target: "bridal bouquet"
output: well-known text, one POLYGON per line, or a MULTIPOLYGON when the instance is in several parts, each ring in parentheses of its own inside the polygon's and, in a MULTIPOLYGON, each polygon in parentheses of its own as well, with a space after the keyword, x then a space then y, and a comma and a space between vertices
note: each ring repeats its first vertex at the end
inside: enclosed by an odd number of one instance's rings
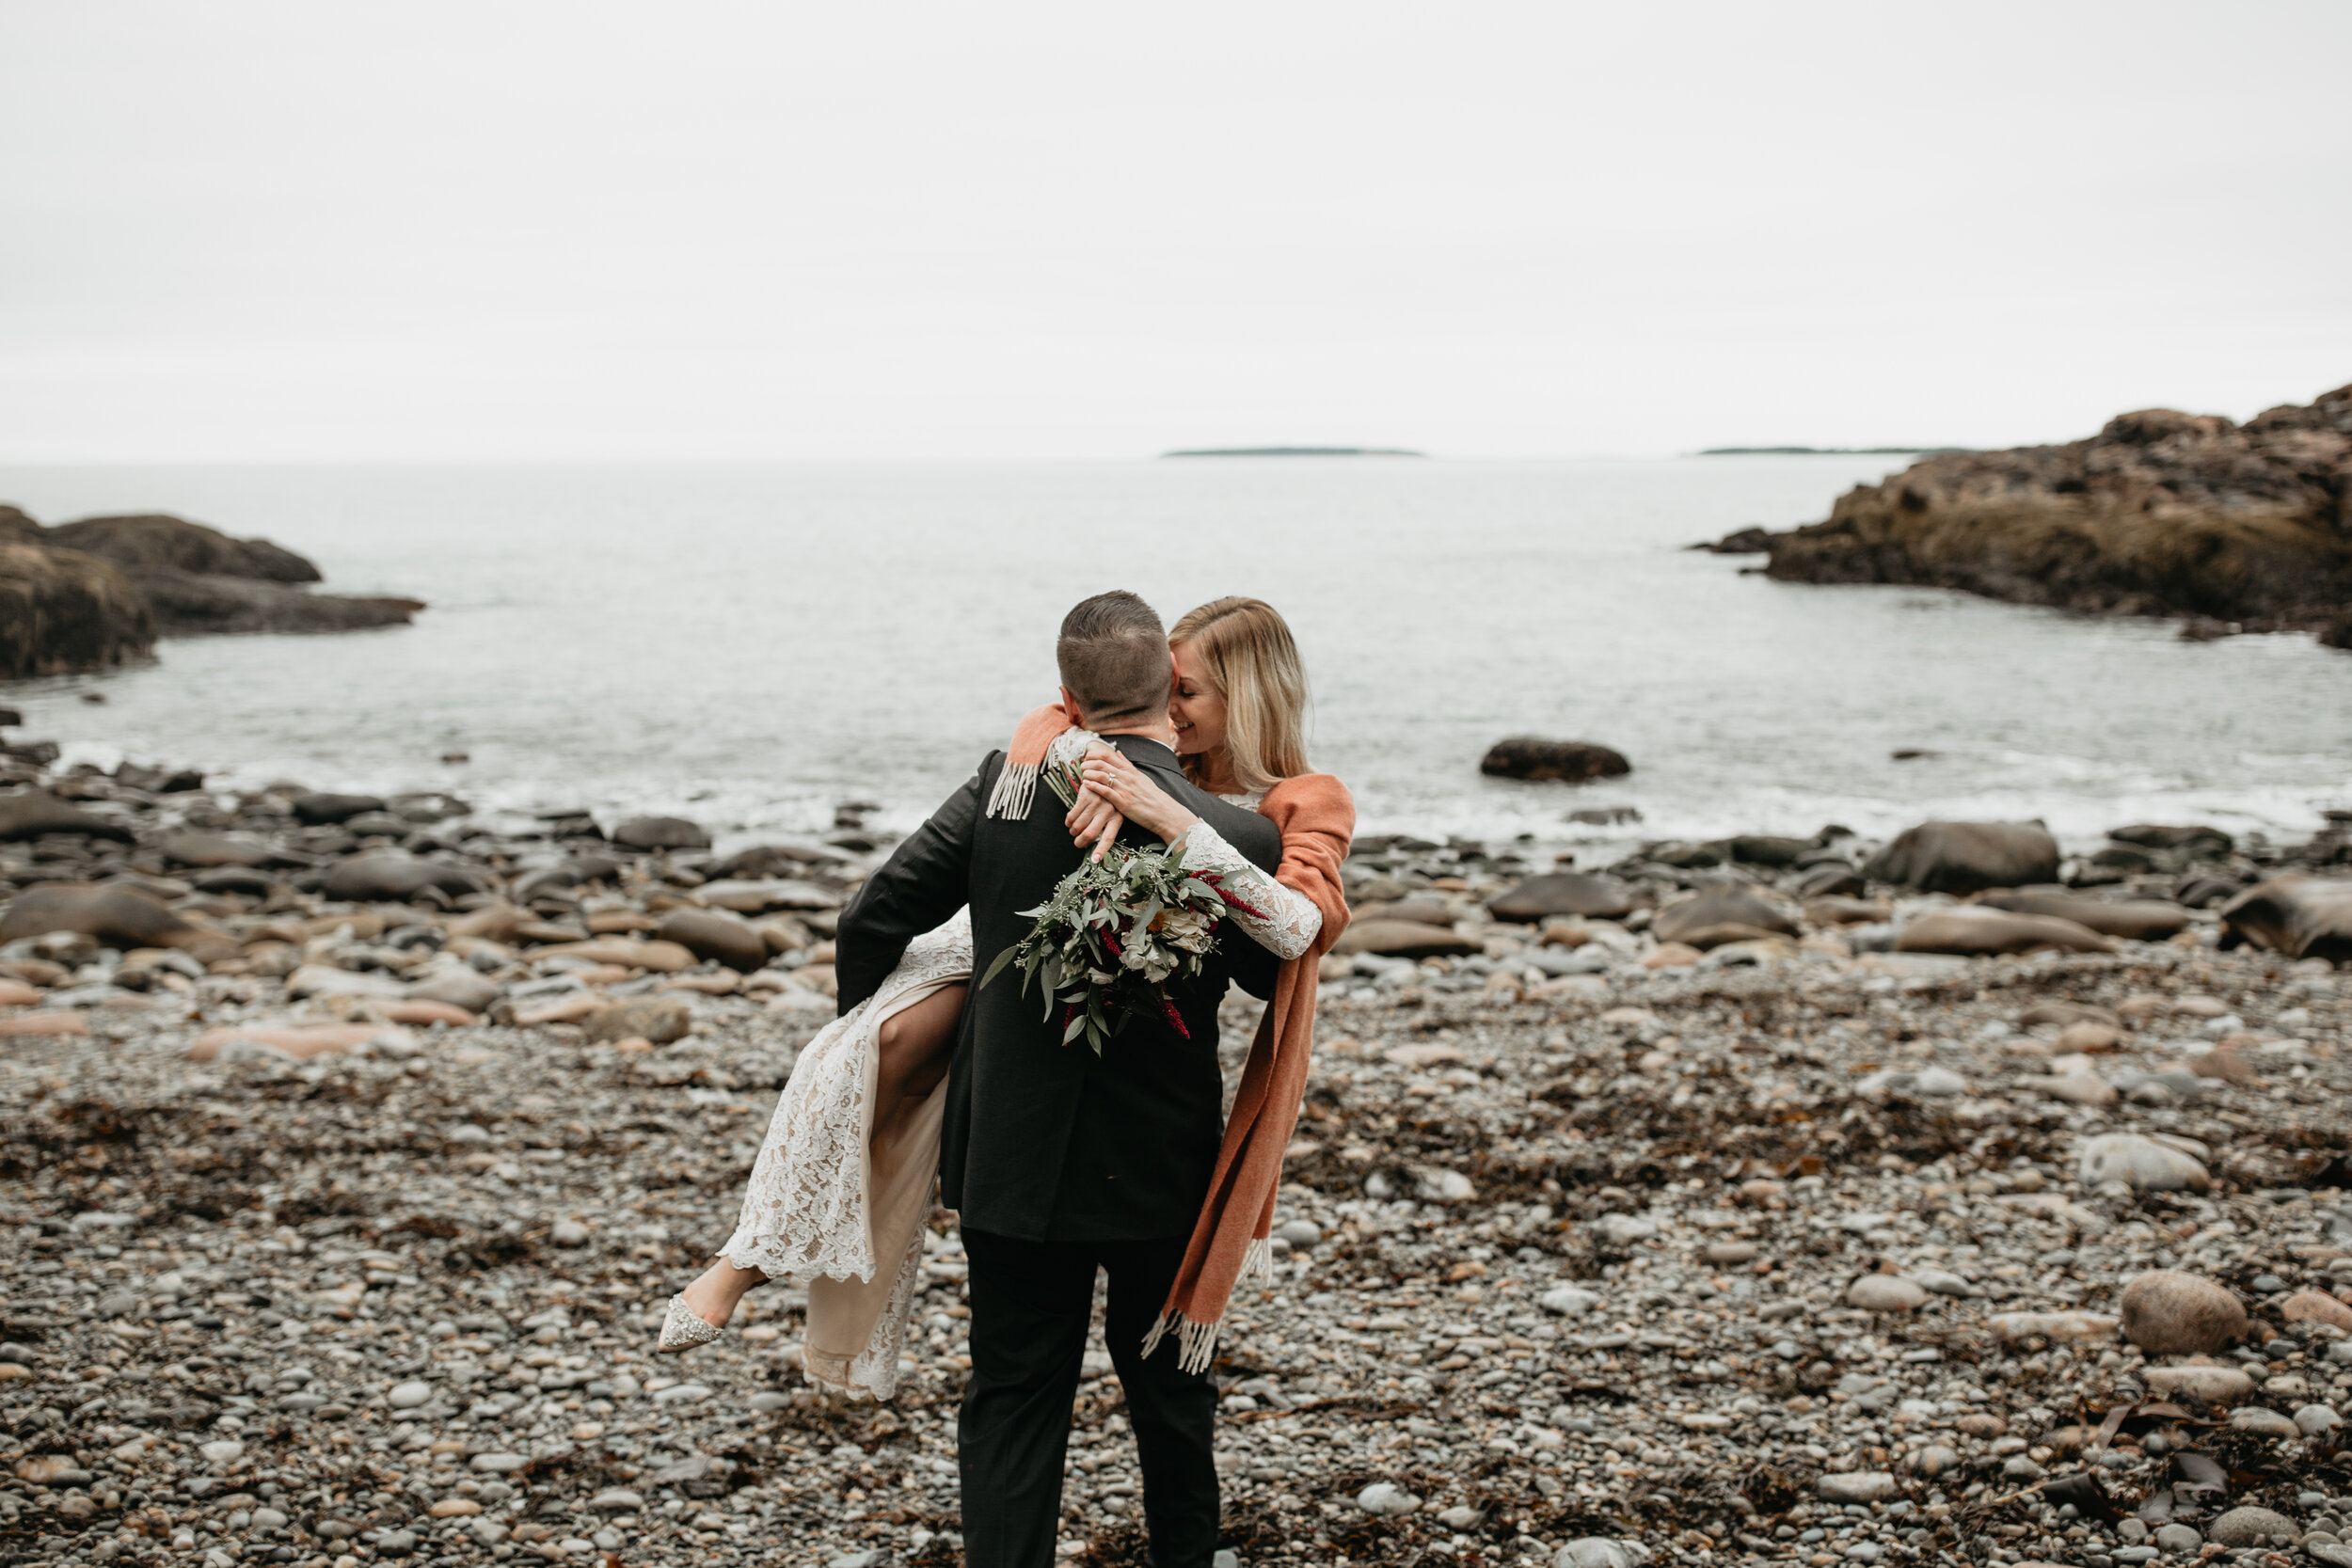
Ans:
MULTIPOLYGON (((1099 1056, 1107 1038, 1123 1028, 1132 1012, 1140 1008, 1163 1018, 1185 1039, 1190 1036, 1166 987, 1171 976, 1200 974, 1206 957, 1216 950, 1216 927, 1230 906, 1254 915, 1260 912, 1222 888, 1220 873, 1187 871, 1182 847, 1134 847, 1113 843, 1099 862, 1089 857, 1062 879, 1045 904, 1019 913, 1035 920, 1027 935, 997 956, 979 983, 984 989, 1010 963, 1021 967, 1025 995, 1033 976, 1042 982, 1047 1018, 1061 1005, 1064 1045, 1083 1037, 1099 1056)), ((1068 806, 1075 801, 1076 786, 1062 769, 1048 768, 1045 780, 1068 806)))

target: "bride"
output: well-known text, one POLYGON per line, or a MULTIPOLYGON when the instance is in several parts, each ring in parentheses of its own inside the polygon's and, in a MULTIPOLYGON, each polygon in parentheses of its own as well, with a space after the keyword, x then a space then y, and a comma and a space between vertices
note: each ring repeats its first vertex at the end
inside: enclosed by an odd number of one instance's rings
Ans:
MULTIPOLYGON (((1281 615, 1258 599, 1227 596, 1188 612, 1168 633, 1175 674, 1169 707, 1178 754, 1193 783, 1231 802, 1262 811, 1284 830, 1279 878, 1266 877, 1120 753, 1082 730, 1063 727, 1037 761, 1077 766, 1083 785, 1065 820, 1077 846, 1100 858, 1127 821, 1184 848, 1188 865, 1217 870, 1252 912, 1230 911, 1231 922, 1286 962, 1237 1092, 1209 1202, 1159 1327, 1179 1336, 1186 1362, 1205 1365, 1226 1294, 1246 1266, 1263 1264, 1280 1156, 1295 1121, 1311 1036, 1314 963, 1346 923, 1336 878, 1353 826, 1353 807, 1335 779, 1309 772, 1303 737, 1308 687, 1295 643, 1281 615)), ((890 1398, 896 1390, 908 1313, 920 1285, 923 1231, 934 1194, 946 1073, 974 963, 968 910, 914 942, 877 993, 834 1021, 802 1051, 755 1161, 737 1227, 708 1269, 670 1302, 659 1348, 675 1353, 718 1338, 745 1293, 786 1273, 810 1282, 803 1370, 813 1385, 853 1397, 890 1398)), ((987 809, 1025 812, 1028 804, 1001 788, 987 809)), ((1011 760, 1028 761, 1016 735, 1011 760)))

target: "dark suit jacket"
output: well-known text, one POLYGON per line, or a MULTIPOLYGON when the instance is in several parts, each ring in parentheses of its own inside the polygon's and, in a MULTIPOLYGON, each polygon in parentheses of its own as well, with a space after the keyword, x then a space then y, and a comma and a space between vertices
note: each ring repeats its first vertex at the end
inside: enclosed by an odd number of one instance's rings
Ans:
MULTIPOLYGON (((1098 1057, 1083 1041, 1061 1045, 1060 1016, 1010 967, 967 999, 947 1082, 941 1167, 944 1201, 976 1229, 1032 1241, 1143 1240, 1189 1234, 1206 1193, 1222 1132, 1223 1088, 1217 1056, 1217 1010, 1231 982, 1269 998, 1279 966, 1272 954, 1228 923, 1200 977, 1168 983, 1190 1038, 1161 1019, 1135 1015, 1098 1057)), ((839 1007, 845 1012, 878 990, 911 940, 971 905, 977 978, 1033 924, 1015 911, 1039 906, 1081 858, 1064 825, 1061 801, 1041 783, 1026 819, 983 816, 981 809, 1005 762, 999 751, 867 879, 840 919, 836 937, 839 1007)), ((1172 752, 1155 741, 1121 735, 1111 743, 1263 870, 1274 871, 1281 854, 1279 832, 1257 813, 1221 801, 1188 783, 1172 752)), ((1139 845, 1157 841, 1131 823, 1120 841, 1139 845)))

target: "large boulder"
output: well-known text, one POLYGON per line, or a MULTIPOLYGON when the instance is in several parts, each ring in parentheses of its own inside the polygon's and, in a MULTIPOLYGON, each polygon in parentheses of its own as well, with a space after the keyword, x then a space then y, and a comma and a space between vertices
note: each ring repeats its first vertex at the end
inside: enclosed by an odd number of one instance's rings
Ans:
POLYGON ((2061 894, 2024 891, 1989 893, 1978 901, 1983 906, 2010 911, 2063 919, 2104 934, 2137 941, 2163 941, 2187 927, 2189 911, 2178 904, 2153 900, 2103 900, 2061 894))
POLYGON ((663 914, 657 931, 658 938, 681 945, 700 958, 713 960, 743 974, 762 968, 768 958, 767 942, 757 930, 738 916, 721 910, 679 908, 663 914))
POLYGON ((1909 885, 1926 892, 1963 894, 2055 881, 2060 854, 2055 839, 2041 823, 1986 823, 1931 821, 1905 831, 1869 860, 1863 871, 1872 880, 1909 885))
POLYGON ((318 879, 318 890, 328 898, 345 901, 406 900, 429 886, 453 896, 484 891, 481 876, 464 868, 425 860, 403 851, 382 850, 354 856, 329 866, 318 879))
POLYGON ((1487 776, 1534 781, 1559 781, 1578 783, 1627 775, 1631 766, 1622 753, 1597 743, 1517 736, 1498 741, 1482 758, 1479 771, 1487 776))
POLYGON ((1661 942, 1677 942, 1704 951, 1731 942, 1797 935, 1800 927, 1785 909, 1748 886, 1720 886, 1660 909, 1653 917, 1650 929, 1661 942))
POLYGON ((2262 882, 2231 899, 2220 911, 2223 927, 2220 944, 2226 948, 2249 943, 2298 958, 2321 958, 2340 965, 2352 964, 2352 879, 2322 879, 2300 873, 2287 873, 2262 882))
POLYGON ((1498 920, 1534 924, 1557 916, 1569 915, 1616 920, 1631 912, 1632 905, 1623 886, 1606 878, 1578 872, 1555 872, 1532 877, 1488 902, 1488 911, 1498 920))
POLYGON ((213 529, 163 514, 94 517, 38 531, 40 546, 60 556, 102 561, 122 576, 145 602, 160 636, 218 633, 338 631, 405 624, 423 605, 405 598, 350 597, 310 594, 304 586, 321 580, 317 568, 308 560, 265 540, 236 540, 213 529))
POLYGON ((225 934, 191 924, 153 894, 128 884, 42 883, 21 893, 0 914, 0 942, 63 930, 87 935, 109 946, 124 949, 146 947, 181 949, 207 962, 234 955, 237 943, 225 934))
POLYGON ((123 825, 84 811, 45 792, 29 791, 0 799, 0 841, 30 839, 49 834, 75 834, 134 843, 136 834, 123 825))
POLYGON ((1912 918, 1902 927, 1896 942, 1897 951, 1955 955, 2015 954, 2044 949, 2081 953, 2116 951, 2115 941, 2073 921, 2034 914, 2017 913, 1978 905, 1937 910, 1912 918))
POLYGON ((1876 484, 1859 486, 1838 500, 1827 521, 1772 538, 1769 575, 1782 580, 1926 584, 2083 611, 2191 615, 2272 626, 2332 627, 2352 601, 2352 532, 2343 526, 2344 474, 2352 470, 2352 386, 2303 405, 2273 408, 2241 426, 2225 418, 2155 409, 2119 416, 2095 436, 2059 446, 1935 454, 1876 484))
POLYGON ((93 558, 47 549, 36 543, 17 543, 11 534, 0 532, 0 678, 11 679, 100 670, 139 658, 151 652, 157 630, 145 596, 115 565, 93 558))
POLYGON ((679 817, 651 816, 629 819, 618 825, 612 832, 612 842, 641 849, 684 849, 707 848, 711 843, 707 832, 692 821, 679 817))

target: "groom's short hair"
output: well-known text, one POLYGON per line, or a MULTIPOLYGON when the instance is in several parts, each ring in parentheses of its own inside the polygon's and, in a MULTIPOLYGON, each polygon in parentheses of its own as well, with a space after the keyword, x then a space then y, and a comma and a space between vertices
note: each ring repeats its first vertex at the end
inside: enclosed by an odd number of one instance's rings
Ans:
POLYGON ((1136 594, 1122 590, 1092 595, 1070 610, 1061 626, 1056 652, 1060 679, 1078 703, 1090 726, 1135 720, 1166 710, 1171 686, 1172 663, 1162 624, 1156 612, 1136 594))

